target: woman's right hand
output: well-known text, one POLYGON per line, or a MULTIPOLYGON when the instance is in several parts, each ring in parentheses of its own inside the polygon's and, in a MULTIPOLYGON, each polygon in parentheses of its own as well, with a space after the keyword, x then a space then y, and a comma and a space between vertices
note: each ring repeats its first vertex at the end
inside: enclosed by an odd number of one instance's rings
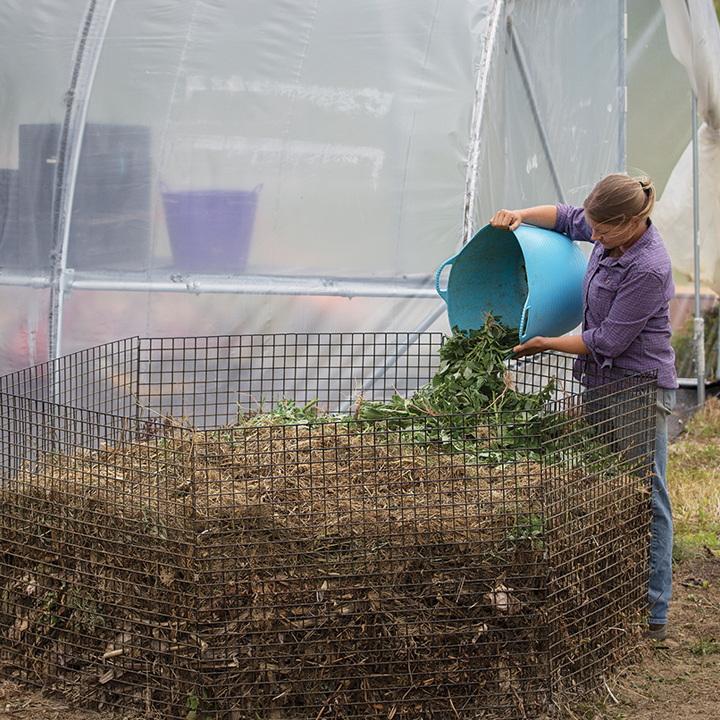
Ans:
POLYGON ((516 230, 522 222, 520 211, 512 211, 503 209, 499 211, 490 219, 489 224, 492 226, 497 228, 508 229, 512 231, 516 230))

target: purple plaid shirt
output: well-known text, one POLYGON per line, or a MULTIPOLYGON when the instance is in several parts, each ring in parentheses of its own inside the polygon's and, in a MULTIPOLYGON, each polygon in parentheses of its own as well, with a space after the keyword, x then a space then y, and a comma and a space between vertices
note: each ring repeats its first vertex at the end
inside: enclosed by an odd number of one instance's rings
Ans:
MULTIPOLYGON (((636 243, 619 258, 612 258, 600 243, 594 243, 584 278, 582 338, 591 354, 579 356, 575 369, 579 373, 609 370, 656 371, 660 388, 678 388, 671 339, 669 301, 675 293, 670 257, 655 227, 651 222, 648 229, 636 243)), ((592 230, 585 218, 583 208, 558 204, 555 231, 566 234, 571 240, 592 242, 592 230)))

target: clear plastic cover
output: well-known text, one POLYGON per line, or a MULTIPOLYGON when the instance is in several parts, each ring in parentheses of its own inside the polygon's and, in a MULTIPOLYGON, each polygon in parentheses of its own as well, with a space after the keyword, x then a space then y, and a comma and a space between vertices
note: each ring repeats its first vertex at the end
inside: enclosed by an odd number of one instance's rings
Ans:
POLYGON ((8 0, 0 11, 5 32, 0 40, 0 79, 5 121, 0 129, 0 197, 2 212, 0 295, 5 310, 0 342, 0 371, 45 358, 54 323, 64 352, 128 335, 155 336, 263 332, 446 329, 447 319, 433 283, 436 268, 462 247, 469 151, 478 147, 477 196, 471 218, 477 230, 497 208, 558 201, 579 202, 600 176, 624 167, 624 3, 620 0, 414 0, 309 3, 305 1, 98 0, 93 4, 48 0, 40 6, 8 0), (486 67, 482 57, 492 27, 498 39, 486 67), (482 108, 476 99, 484 66, 487 96, 482 108), (63 244, 63 201, 68 205, 67 235, 63 244))
MULTIPOLYGON (((667 30, 671 51, 687 72, 687 79, 695 94, 701 124, 698 131, 698 208, 699 280, 710 287, 716 292, 720 292, 720 244, 717 239, 720 225, 720 85, 720 30, 714 4, 709 0, 661 0, 667 19, 667 30)), ((654 218, 669 250, 675 267, 690 278, 695 278, 695 261, 694 172, 692 140, 673 169, 656 210, 654 218)), ((689 100, 685 106, 688 118, 692 118, 689 100)))
POLYGON ((627 126, 627 170, 633 175, 643 173, 651 176, 659 194, 663 191, 673 168, 691 139, 691 91, 686 71, 671 53, 665 16, 660 0, 632 0, 628 5, 627 77, 628 99, 627 126))

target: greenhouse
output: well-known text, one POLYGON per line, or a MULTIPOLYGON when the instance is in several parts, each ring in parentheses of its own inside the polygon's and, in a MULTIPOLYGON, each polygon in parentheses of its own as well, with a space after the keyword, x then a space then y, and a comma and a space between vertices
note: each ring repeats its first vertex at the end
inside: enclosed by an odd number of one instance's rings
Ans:
POLYGON ((550 254, 543 228, 487 228, 496 210, 559 202, 578 205, 608 172, 649 173, 658 187, 657 226, 666 233, 677 280, 693 281, 697 316, 701 289, 716 303, 713 166, 720 29, 705 0, 368 0, 351 4, 333 0, 47 0, 43 3, 1 2, 0 80, 4 112, 0 141, 0 441, 1 659, 14 681, 57 693, 71 707, 191 720, 363 718, 534 718, 607 687, 606 678, 634 656, 645 633, 657 380, 654 372, 593 370, 558 352, 517 360, 511 350, 528 336, 573 334, 583 317, 580 295, 588 254, 565 240, 550 254), (452 278, 468 277, 468 286, 451 294, 452 278), (512 280, 504 274, 509 256, 517 259, 512 280), (559 312, 556 295, 574 296, 559 312))
POLYGON ((119 337, 266 332, 449 329, 432 281, 435 271, 501 206, 561 200, 579 204, 596 178, 631 164, 652 174, 661 188, 690 138, 690 90, 685 70, 670 54, 661 3, 643 0, 627 10, 624 0, 361 2, 356 4, 289 2, 138 2, 134 0, 57 0, 39 5, 12 0, 3 3, 2 77, 4 120, 0 134, 0 287, 4 311, 0 342, 0 369, 7 371, 119 337))

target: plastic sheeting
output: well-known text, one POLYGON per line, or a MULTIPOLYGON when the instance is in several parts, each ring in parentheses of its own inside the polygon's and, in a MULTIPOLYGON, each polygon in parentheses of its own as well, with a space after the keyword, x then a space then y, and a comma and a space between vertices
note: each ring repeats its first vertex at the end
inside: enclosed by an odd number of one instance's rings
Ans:
MULTIPOLYGON (((720 29, 714 5, 710 0, 661 0, 667 21, 667 31, 672 52, 686 69, 692 89, 697 97, 698 112, 703 121, 698 131, 700 280, 716 291, 720 293, 720 242, 717 235, 720 224, 720 93, 720 29)), ((691 278, 695 275, 693 200, 693 145, 688 145, 672 172, 653 216, 667 246, 675 267, 691 278)), ((690 104, 686 110, 690 117, 690 104)))
POLYGON ((60 341, 63 352, 133 334, 151 336, 269 332, 409 330, 430 324, 447 330, 447 321, 433 286, 434 269, 458 250, 471 226, 480 227, 497 208, 563 200, 580 203, 598 178, 625 165, 623 0, 367 0, 359 4, 332 0, 267 0, 263 2, 212 0, 46 0, 42 5, 8 0, 0 8, 0 87, 4 111, 0 137, 0 298, 4 309, 0 340, 0 372, 44 358, 48 352, 51 308, 61 308, 60 341), (476 184, 468 214, 464 213, 469 181, 476 184), (488 47, 489 30, 495 30, 497 43, 488 47))
POLYGON ((628 94, 627 113, 627 158, 628 172, 635 174, 641 172, 651 176, 660 195, 675 165, 681 156, 691 137, 691 90, 685 70, 672 54, 668 39, 664 12, 660 0, 633 0, 628 6, 627 81, 628 94))

